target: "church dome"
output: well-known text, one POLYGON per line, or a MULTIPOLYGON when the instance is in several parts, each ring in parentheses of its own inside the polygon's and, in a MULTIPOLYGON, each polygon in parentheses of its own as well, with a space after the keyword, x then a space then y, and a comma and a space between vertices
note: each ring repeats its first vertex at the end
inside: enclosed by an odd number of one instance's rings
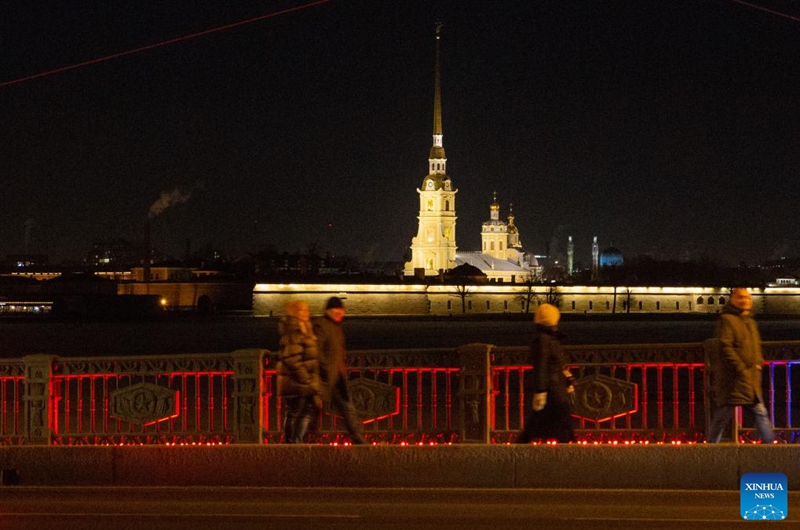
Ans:
POLYGON ((612 267, 621 266, 624 261, 623 256, 621 251, 615 247, 611 246, 601 251, 599 258, 599 267, 612 267))

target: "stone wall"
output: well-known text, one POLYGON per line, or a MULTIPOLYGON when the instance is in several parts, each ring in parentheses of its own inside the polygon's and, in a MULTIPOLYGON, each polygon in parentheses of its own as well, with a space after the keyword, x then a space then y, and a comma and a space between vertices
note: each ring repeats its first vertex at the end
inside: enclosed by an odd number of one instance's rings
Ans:
MULTIPOLYGON (((729 299, 730 288, 702 287, 634 287, 582 286, 527 286, 520 284, 489 283, 484 285, 461 286, 437 284, 400 284, 378 285, 336 284, 256 284, 253 294, 253 313, 258 316, 281 315, 286 301, 297 298, 306 299, 314 312, 321 311, 328 297, 337 295, 345 300, 350 315, 428 315, 524 313, 527 309, 532 311, 540 304, 554 299, 563 313, 607 314, 628 312, 626 306, 630 304, 630 313, 663 314, 717 314, 729 299)), ((800 314, 800 288, 770 288, 752 289, 755 313, 800 314)))

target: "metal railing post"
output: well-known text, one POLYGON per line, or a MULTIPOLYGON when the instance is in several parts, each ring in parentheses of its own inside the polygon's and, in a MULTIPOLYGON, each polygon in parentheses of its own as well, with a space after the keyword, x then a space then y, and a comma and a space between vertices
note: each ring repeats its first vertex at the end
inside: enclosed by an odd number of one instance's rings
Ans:
POLYGON ((52 444, 54 410, 52 410, 53 403, 52 396, 52 383, 53 367, 56 357, 51 355, 32 355, 23 357, 24 368, 25 372, 23 401, 24 419, 22 432, 24 443, 30 445, 48 445, 52 444))
POLYGON ((264 427, 261 423, 263 416, 264 391, 263 386, 263 357, 266 350, 254 349, 237 350, 232 352, 234 368, 233 380, 234 390, 233 439, 234 443, 245 443, 262 444, 264 427))
POLYGON ((460 439, 462 443, 490 443, 491 421, 491 374, 490 355, 494 345, 477 343, 464 345, 458 348, 458 353, 460 369, 459 384, 459 397, 460 403, 459 426, 460 439))
POLYGON ((713 377, 714 364, 719 354, 719 338, 705 340, 702 344, 704 355, 704 372, 703 376, 704 386, 704 407, 705 429, 705 438, 708 439, 714 407, 713 399, 714 393, 712 375, 713 377))

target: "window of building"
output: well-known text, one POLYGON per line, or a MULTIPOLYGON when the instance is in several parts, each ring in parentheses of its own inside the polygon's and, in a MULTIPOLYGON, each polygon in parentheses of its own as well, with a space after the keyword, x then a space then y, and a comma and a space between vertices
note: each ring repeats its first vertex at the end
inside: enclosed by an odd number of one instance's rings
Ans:
POLYGON ((678 301, 676 301, 675 304, 676 307, 675 308, 676 310, 680 310, 680 302, 678 301))
POLYGON ((725 303, 725 299, 724 297, 720 297, 719 299, 719 303, 720 305, 724 305, 725 303))
POLYGON ((468 309, 471 310, 472 310, 472 301, 468 301, 468 309))
POLYGON ((638 309, 641 310, 643 309, 643 304, 640 300, 640 302, 638 302, 638 309))
POLYGON ((504 301, 504 310, 508 310, 508 301, 506 301, 508 300, 504 301))
POLYGON ((450 209, 450 202, 451 201, 447 200, 445 202, 445 211, 449 211, 450 209))
POLYGON ((501 242, 503 241, 499 242, 499 250, 501 250, 502 252, 503 248, 503 242, 501 242))
POLYGON ((714 305, 715 302, 713 297, 708 297, 708 299, 707 301, 709 305, 714 305))
POLYGON ((656 310, 660 310, 660 301, 656 301, 656 310))
POLYGON ((610 302, 606 301, 605 306, 606 304, 606 310, 609 310, 610 308, 610 302))
POLYGON ((452 306, 452 301, 447 301, 447 309, 450 310, 451 310, 452 306))
POLYGON ((575 310, 576 305, 575 301, 572 301, 571 304, 571 309, 574 310, 575 310))
POLYGON ((495 250, 495 246, 493 241, 491 242, 490 243, 490 250, 493 251, 495 250))
POLYGON ((697 305, 703 305, 704 301, 703 297, 701 296, 702 297, 698 297, 696 301, 697 305))
POLYGON ((593 301, 589 301, 589 310, 593 310, 593 301))

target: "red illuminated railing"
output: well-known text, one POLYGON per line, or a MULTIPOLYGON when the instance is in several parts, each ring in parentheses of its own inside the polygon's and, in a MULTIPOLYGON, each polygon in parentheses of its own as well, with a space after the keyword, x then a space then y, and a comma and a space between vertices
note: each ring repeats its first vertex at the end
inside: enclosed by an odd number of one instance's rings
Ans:
MULTIPOLYGON (((687 441, 702 441, 706 427, 705 423, 704 360, 702 347, 697 344, 672 344, 666 345, 579 346, 567 348, 571 371, 578 381, 597 379, 596 386, 598 399, 607 399, 610 403, 582 403, 590 409, 586 415, 576 414, 576 432, 581 440, 594 440, 623 439, 631 441, 669 441, 676 439, 687 441), (621 403, 611 403, 614 394, 625 395, 621 403)), ((532 398, 524 389, 530 387, 531 366, 524 364, 526 348, 502 349, 494 355, 498 358, 493 369, 493 409, 492 428, 496 441, 510 441, 521 429, 532 398)), ((594 395, 579 392, 574 396, 577 401, 594 395)))
MULTIPOLYGON (((270 354, 264 350, 243 350, 226 354, 208 354, 112 358, 64 358, 36 356, 0 361, 0 444, 211 444, 280 442, 284 410, 274 391, 276 377, 270 354)), ((472 345, 457 349, 360 351, 348 354, 351 394, 364 422, 364 434, 373 443, 398 443, 511 442, 522 427, 532 397, 526 391, 532 369, 526 362, 527 348, 472 345)), ((664 345, 615 345, 567 347, 571 370, 578 379, 575 424, 581 441, 688 442, 703 441, 711 409, 703 344, 668 344, 664 345)), ((767 361, 764 372, 765 398, 780 440, 800 442, 800 407, 793 407, 792 392, 800 375, 800 342, 763 344, 767 361)), ((326 409, 315 424, 310 439, 321 444, 347 441, 340 418, 326 409)), ((747 417, 739 438, 750 440, 747 417)))
POLYGON ((53 444, 88 445, 158 443, 165 444, 210 443, 229 443, 231 439, 231 416, 233 409, 229 405, 234 365, 230 356, 197 355, 176 357, 60 359, 54 364, 51 387, 53 444))
POLYGON ((2 401, 0 405, 0 445, 14 445, 22 443, 24 439, 24 421, 22 404, 24 400, 24 363, 20 361, 5 361, 0 364, 0 397, 2 401))
MULTIPOLYGON (((434 350, 399 350, 368 352, 354 352, 348 355, 351 397, 364 420, 364 433, 369 440, 376 443, 449 443, 458 440, 458 427, 454 413, 458 405, 454 397, 458 388, 457 383, 460 370, 457 357, 452 349, 434 350), (386 407, 374 411, 372 400, 384 400, 386 407)), ((265 372, 265 442, 280 442, 282 419, 282 403, 273 393, 275 372, 267 358, 265 372)), ((315 441, 337 443, 349 440, 343 434, 341 419, 326 408, 314 426, 312 435, 315 441)))

